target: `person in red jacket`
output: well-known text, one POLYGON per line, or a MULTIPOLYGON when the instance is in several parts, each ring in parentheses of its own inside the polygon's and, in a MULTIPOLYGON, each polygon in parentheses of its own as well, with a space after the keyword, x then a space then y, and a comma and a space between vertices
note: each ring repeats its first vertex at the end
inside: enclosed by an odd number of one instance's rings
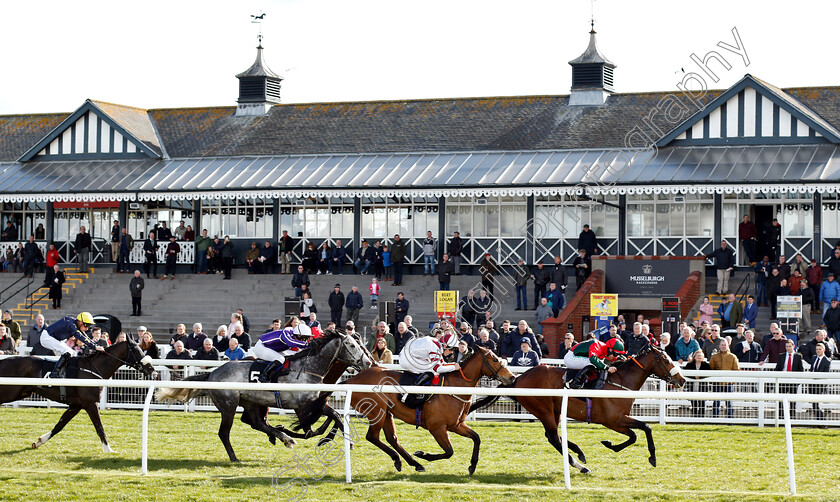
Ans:
POLYGON ((49 249, 46 255, 45 262, 45 276, 44 283, 42 287, 48 287, 52 284, 54 276, 54 265, 58 264, 60 256, 54 244, 50 244, 49 249))

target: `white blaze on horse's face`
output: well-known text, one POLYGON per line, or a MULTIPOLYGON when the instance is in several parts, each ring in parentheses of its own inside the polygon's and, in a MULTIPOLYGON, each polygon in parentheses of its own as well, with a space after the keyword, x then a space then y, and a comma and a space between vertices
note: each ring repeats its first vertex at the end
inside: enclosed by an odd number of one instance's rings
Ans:
POLYGON ((373 365, 373 361, 367 353, 355 339, 354 337, 338 333, 342 340, 342 345, 348 355, 348 360, 344 361, 360 371, 370 368, 373 365))

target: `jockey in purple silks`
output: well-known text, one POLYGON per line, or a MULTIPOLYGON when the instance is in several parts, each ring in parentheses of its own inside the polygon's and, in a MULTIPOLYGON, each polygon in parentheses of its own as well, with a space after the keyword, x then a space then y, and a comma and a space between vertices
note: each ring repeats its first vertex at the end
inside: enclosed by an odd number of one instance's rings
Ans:
POLYGON ((252 350, 257 358, 271 362, 262 372, 259 377, 259 382, 269 382, 273 374, 283 366, 287 357, 305 348, 313 335, 312 330, 302 322, 293 327, 288 327, 262 335, 252 350))

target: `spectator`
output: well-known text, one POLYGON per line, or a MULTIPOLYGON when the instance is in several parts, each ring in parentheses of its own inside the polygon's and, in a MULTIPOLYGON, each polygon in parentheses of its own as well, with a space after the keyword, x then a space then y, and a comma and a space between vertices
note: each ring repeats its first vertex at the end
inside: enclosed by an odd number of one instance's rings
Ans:
MULTIPOLYGON (((255 274, 259 272, 259 261, 260 251, 257 247, 257 242, 252 242, 249 249, 246 252, 245 259, 247 266, 248 274, 255 274)), ((303 269, 300 266, 299 269, 303 269)))
POLYGON ((420 336, 419 330, 413 325, 413 319, 411 315, 406 315, 404 321, 402 321, 406 324, 407 330, 411 332, 414 336, 419 338, 420 336))
POLYGON ((500 337, 497 331, 494 329, 495 323, 492 319, 487 319, 485 322, 484 327, 488 332, 490 340, 494 342, 498 351, 500 341, 500 337))
POLYGON ((174 235, 170 235, 170 241, 166 249, 166 258, 165 273, 162 279, 163 281, 169 276, 170 280, 174 280, 178 254, 180 253, 180 245, 176 242, 176 238, 174 235))
POLYGON ((567 332, 564 336, 563 344, 560 347, 558 353, 558 359, 563 359, 568 351, 572 349, 576 342, 573 333, 567 332))
POLYGON ((750 219, 749 215, 743 215, 743 222, 739 224, 739 241, 744 252, 744 258, 742 262, 751 266, 754 266, 755 258, 755 248, 757 232, 756 226, 750 219))
POLYGON ((179 226, 174 229, 174 235, 178 241, 182 241, 186 240, 187 228, 185 225, 185 221, 181 220, 179 226))
POLYGON ((773 362, 777 360, 778 356, 786 351, 786 343, 787 339, 783 334, 777 323, 770 323, 770 338, 765 341, 763 350, 759 358, 759 365, 762 365, 769 361, 773 362))
POLYGON ((195 239, 195 231, 192 227, 191 225, 187 225, 186 230, 184 233, 184 236, 182 240, 193 242, 195 239))
POLYGON ((232 268, 235 255, 235 248, 233 243, 227 235, 226 235, 220 251, 224 274, 224 280, 231 280, 232 268))
POLYGON ((140 348, 144 356, 147 355, 153 359, 160 359, 160 351, 156 343, 154 342, 152 334, 145 330, 143 334, 140 338, 140 348))
MULTIPOLYGON (((174 344, 173 349, 168 352, 166 356, 166 360, 193 360, 189 352, 185 350, 183 342, 179 341, 174 344)), ((170 376, 171 380, 182 380, 184 376, 183 374, 182 367, 178 366, 172 366, 170 376)))
POLYGON ((122 228, 117 243, 118 247, 117 258, 117 273, 128 273, 130 265, 130 255, 134 245, 134 240, 130 234, 128 234, 126 228, 122 228))
MULTIPOLYGON (((514 337, 511 341, 515 344, 510 349, 516 350, 516 342, 521 340, 523 338, 528 338, 531 350, 535 352, 538 358, 542 358, 543 355, 539 346, 537 343, 535 335, 525 320, 520 320, 516 329, 514 329, 512 333, 514 337)), ((512 357, 512 355, 508 356, 506 357, 512 357)))
MULTIPOLYGON (((822 310, 823 320, 825 322, 826 313, 831 306, 831 299, 840 299, 840 284, 836 283, 834 273, 830 272, 820 288, 819 299, 823 306, 822 310)), ((835 249, 835 255, 840 250, 835 249)))
POLYGON ((45 265, 45 276, 44 283, 42 287, 48 287, 52 282, 54 271, 54 266, 59 263, 60 256, 54 244, 50 243, 49 248, 46 256, 45 265))
POLYGON ((116 343, 125 342, 127 341, 127 335, 125 332, 121 331, 122 332, 119 332, 114 342, 116 345, 116 343))
POLYGON ((145 257, 144 270, 147 278, 150 278, 150 271, 153 272, 154 278, 158 279, 157 270, 157 256, 158 244, 155 238, 155 231, 150 231, 147 239, 145 239, 143 247, 145 257))
MULTIPOLYGON (((685 366, 685 369, 690 370, 711 371, 709 363, 705 361, 705 356, 702 350, 697 349, 693 354, 688 356, 688 361, 685 366)), ((689 390, 695 392, 706 392, 708 384, 701 382, 704 377, 687 377, 691 384, 689 390)), ((691 400, 692 417, 705 417, 705 400, 691 400)))
POLYGON ((395 318, 397 323, 403 322, 405 318, 409 311, 410 304, 408 300, 404 296, 403 292, 397 292, 397 298, 395 302, 395 318))
POLYGON ((448 253, 454 266, 454 275, 461 275, 461 264, 463 248, 463 242, 458 231, 455 231, 449 244, 448 253))
POLYGON ((61 309, 61 302, 63 295, 63 285, 66 279, 63 271, 61 271, 59 265, 57 264, 53 266, 52 281, 49 288, 49 298, 51 299, 53 304, 52 309, 61 309))
POLYGON ((491 299, 486 290, 480 289, 478 298, 473 297, 472 302, 473 303, 472 308, 475 313, 475 326, 479 326, 485 322, 486 313, 490 312, 491 304, 491 299))
MULTIPOLYGON (((694 337, 695 333, 689 326, 683 329, 681 338, 674 343, 677 362, 682 365, 683 364, 691 359, 694 353, 701 350, 700 345, 694 337)), ((635 330, 635 324, 634 326, 634 332, 635 330)))
POLYGON ((352 321, 348 320, 345 327, 345 333, 348 335, 356 335, 358 338, 359 334, 355 331, 355 323, 352 321))
POLYGON ((180 322, 176 327, 175 332, 170 339, 169 346, 174 347, 175 342, 181 341, 184 345, 185 349, 189 348, 187 344, 188 336, 186 332, 185 325, 180 322))
POLYGON ((246 333, 250 333, 250 323, 242 308, 238 308, 237 307, 236 312, 240 317, 240 321, 246 333))
POLYGON ((783 280, 788 280, 791 276, 791 264, 787 263, 784 255, 779 255, 779 262, 776 267, 779 269, 779 272, 783 280))
POLYGON ((703 296, 703 301, 699 309, 700 314, 699 317, 699 322, 706 322, 710 324, 713 322, 714 307, 710 304, 709 297, 703 296))
POLYGON ((536 322, 539 327, 539 332, 542 333, 542 322, 551 317, 553 317, 553 312, 552 308, 548 304, 548 299, 544 297, 540 299, 540 305, 536 308, 535 317, 536 322))
MULTIPOLYGON (((135 337, 136 340, 141 340, 143 336, 148 330, 146 326, 140 325, 137 329, 137 333, 135 337)), ((116 343, 116 340, 114 340, 114 343, 116 343)))
MULTIPOLYGON (((801 355, 794 352, 795 345, 793 340, 785 339, 785 351, 776 356, 776 371, 800 372, 805 371, 801 355)), ((781 393, 795 394, 797 390, 797 384, 781 384, 780 382, 778 392, 781 393)), ((795 413, 795 402, 790 402, 790 414, 792 418, 795 413)), ((783 415, 783 402, 779 400, 778 407, 779 416, 783 415)))
POLYGON ((220 325, 217 329, 216 333, 212 340, 213 346, 221 353, 222 353, 229 348, 228 327, 224 325, 220 325))
MULTIPOLYGON (((818 264, 816 259, 812 257, 810 265, 806 270, 805 276, 809 287, 812 291, 815 299, 819 297, 820 290, 822 283, 822 269, 818 264)), ((813 311, 814 309, 814 313, 820 314, 820 310, 815 300, 813 311)))
MULTIPOLYGON (((40 344, 40 336, 43 330, 47 327, 44 316, 42 314, 38 314, 35 319, 35 323, 29 328, 26 344, 27 346, 32 348, 31 355, 46 355, 48 349, 44 349, 40 344)), ((49 351, 50 356, 53 351, 49 351)))
POLYGON ((36 240, 44 240, 45 238, 45 228, 43 225, 43 223, 39 223, 35 230, 35 236, 36 240))
POLYGON ((41 254, 40 250, 35 242, 34 234, 29 236, 28 242, 24 245, 23 262, 23 270, 24 276, 28 275, 31 279, 34 276, 34 268, 41 254))
POLYGON ((457 345, 457 349, 454 355, 455 356, 453 361, 458 364, 464 364, 465 360, 471 356, 473 352, 472 348, 463 340, 460 340, 457 345))
POLYGON ((309 279, 308 274, 305 270, 303 265, 299 265, 296 272, 293 276, 291 280, 291 284, 295 291, 295 296, 299 298, 302 297, 303 290, 302 288, 304 285, 308 288, 311 284, 309 279))
POLYGON ((462 321, 460 328, 460 339, 466 341, 470 347, 474 346, 476 341, 476 337, 472 333, 472 326, 462 321))
POLYGON ((520 349, 513 354, 511 362, 512 366, 533 367, 539 365, 539 357, 535 351, 531 350, 531 340, 527 337, 522 337, 520 340, 520 349))
POLYGON ((830 301, 830 308, 825 309, 823 315, 823 321, 827 331, 828 336, 835 340, 836 343, 840 343, 840 303, 837 298, 832 298, 830 301))
POLYGON ((323 274, 327 275, 331 273, 332 250, 328 242, 329 241, 324 240, 318 250, 318 270, 316 275, 320 275, 323 274))
MULTIPOLYGON (((816 301, 813 290, 807 285, 807 281, 803 279, 800 282, 800 295, 802 296, 803 322, 805 330, 809 333, 811 332, 812 324, 812 314, 817 312, 816 301)), ((745 310, 745 320, 747 315, 745 310)))
POLYGON ((340 284, 335 284, 333 292, 329 295, 328 302, 330 309, 331 317, 331 321, 339 325, 341 322, 341 317, 345 304, 345 297, 343 293, 340 289, 340 284))
POLYGON ((774 267, 771 270, 766 282, 765 287, 771 311, 770 319, 776 319, 777 299, 783 278, 780 274, 779 269, 774 267))
POLYGON ((352 286, 351 291, 346 297, 345 306, 347 313, 348 320, 352 320, 354 324, 358 322, 360 310, 363 308, 363 300, 362 296, 358 291, 358 286, 352 286))
POLYGON ((280 238, 278 242, 278 249, 281 265, 281 274, 286 274, 290 273, 290 256, 294 247, 294 241, 288 234, 288 230, 283 230, 280 238))
POLYGON ((755 327, 758 307, 755 303, 755 299, 751 294, 747 298, 747 305, 744 307, 742 316, 743 318, 743 323, 745 323, 747 328, 754 329, 755 327))
POLYGON ((822 344, 824 348, 824 356, 830 360, 833 354, 827 346, 826 340, 827 334, 825 330, 817 329, 813 339, 808 342, 803 343, 800 348, 800 352, 806 365, 812 366, 817 356, 817 350, 816 352, 817 345, 822 344))
POLYGON ((734 326, 738 323, 742 322, 744 318, 744 312, 743 307, 740 302, 736 298, 734 294, 730 294, 726 303, 722 303, 718 310, 721 315, 722 323, 725 322, 725 324, 722 324, 722 328, 725 328, 734 326))
POLYGON ((245 355, 245 351, 240 347, 237 338, 231 337, 229 341, 229 347, 225 350, 224 355, 228 360, 232 361, 236 361, 244 359, 245 355))
POLYGON ((479 340, 475 341, 475 346, 482 347, 486 348, 494 353, 497 353, 498 347, 494 341, 490 339, 489 333, 486 328, 479 331, 479 340))
POLYGON ((319 328, 321 327, 321 323, 317 320, 317 316, 316 313, 310 313, 308 320, 306 323, 307 326, 311 328, 319 328))
POLYGON ((441 262, 437 268, 437 273, 441 292, 442 291, 449 291, 450 289, 451 276, 454 272, 454 264, 450 260, 448 254, 443 254, 441 262))
POLYGON ((483 287, 489 294, 492 297, 494 293, 494 276, 499 274, 499 270, 493 257, 487 252, 480 264, 481 282, 483 287))
POLYGON ((355 262, 354 261, 354 266, 361 275, 366 275, 368 268, 374 263, 375 253, 373 249, 369 247, 369 243, 365 240, 363 240, 355 262))
POLYGON ((667 332, 663 332, 660 336, 660 341, 659 348, 665 352, 670 357, 673 362, 677 360, 675 347, 670 343, 671 335, 667 332))
POLYGON ((557 287, 557 283, 551 282, 544 296, 548 300, 548 304, 552 311, 552 317, 558 317, 559 313, 565 306, 565 298, 561 291, 557 287))
POLYGON ((580 289, 582 285, 588 277, 590 275, 592 266, 590 257, 585 249, 578 249, 578 255, 573 262, 573 265, 575 269, 576 283, 576 288, 580 289))
POLYGON ((264 274, 269 274, 273 273, 273 266, 275 255, 273 248, 270 241, 265 241, 263 247, 260 248, 258 257, 256 258, 259 265, 259 273, 264 274))
POLYGON ((546 269, 542 263, 538 263, 536 268, 530 278, 534 281, 534 291, 535 309, 539 306, 540 300, 545 295, 547 286, 551 281, 551 273, 546 269))
POLYGON ((312 313, 317 313, 317 309, 309 291, 303 291, 300 302, 300 312, 301 318, 308 318, 312 313))
POLYGON ((769 260, 769 256, 765 255, 760 262, 756 264, 754 269, 756 273, 755 279, 756 285, 756 291, 757 301, 760 306, 768 306, 768 300, 766 284, 768 278, 771 272, 772 266, 769 260))
POLYGON ((6 326, 2 323, 0 323, 0 354, 9 355, 16 355, 17 353, 15 340, 8 334, 6 326))
POLYGON ((227 329, 227 333, 230 337, 234 331, 236 324, 242 324, 243 318, 242 314, 238 312, 233 312, 230 317, 230 321, 227 329))
POLYGON ((717 285, 716 294, 722 295, 728 293, 729 289, 729 276, 735 264, 734 252, 729 248, 727 241, 721 241, 721 247, 710 254, 706 255, 706 259, 714 259, 717 276, 717 285))
POLYGON ((14 341, 16 346, 22 335, 21 329, 19 323, 13 320, 11 311, 7 310, 2 313, 2 323, 6 326, 6 330, 14 341))
POLYGON ((246 352, 251 349, 251 335, 245 332, 245 326, 240 324, 236 324, 233 329, 233 334, 229 337, 235 338, 241 348, 246 352))
POLYGON ((549 347, 544 338, 543 334, 536 334, 537 343, 540 348, 540 351, 543 357, 549 357, 549 347))
POLYGON ((170 238, 172 235, 171 230, 167 226, 167 222, 161 222, 161 227, 157 231, 158 239, 162 242, 169 242, 170 238))
POLYGON ((566 267, 562 263, 561 256, 554 256, 554 268, 550 271, 551 275, 551 282, 554 282, 562 295, 565 293, 567 286, 567 276, 566 267))
POLYGON ((391 257, 391 252, 389 246, 385 245, 382 249, 382 263, 385 279, 387 281, 393 281, 393 265, 391 257))
POLYGON ((643 325, 640 321, 633 324, 633 333, 626 339, 627 343, 625 347, 627 352, 627 356, 630 357, 637 355, 650 344, 648 337, 643 331, 643 325))
POLYGON ((7 221, 6 226, 0 237, 2 237, 0 240, 8 242, 17 241, 17 230, 11 221, 7 221))
POLYGON ((195 245, 197 261, 197 274, 206 274, 208 269, 208 253, 212 245, 212 239, 209 238, 207 229, 203 229, 201 235, 195 239, 195 245))
POLYGON ((464 320, 472 325, 475 324, 477 315, 474 309, 474 292, 471 288, 467 294, 467 298, 462 298, 459 302, 459 309, 461 316, 464 320))
POLYGON ((377 339, 384 338, 388 349, 393 354, 396 349, 396 342, 394 336, 390 333, 387 325, 384 321, 380 321, 376 328, 375 334, 367 342, 367 348, 372 351, 375 346, 377 339))
MULTIPOLYGON (((722 338, 718 340, 718 351, 710 358, 709 365, 711 370, 736 371, 740 370, 737 357, 729 351, 729 342, 722 338)), ((716 384, 715 392, 732 392, 732 384, 726 382, 716 384)), ((727 413, 727 418, 731 420, 733 416, 732 401, 726 401, 727 413)), ((713 401, 713 415, 716 419, 719 414, 720 401, 713 401)))
POLYGON ((402 286, 403 270, 403 264, 406 253, 406 248, 405 244, 400 238, 399 234, 395 234, 394 239, 391 245, 391 259, 394 269, 394 279, 393 286, 402 286))
POLYGON ((422 250, 424 262, 424 275, 435 275, 435 266, 436 244, 431 231, 427 231, 427 236, 422 242, 422 250))
POLYGON ((342 244, 342 242, 339 238, 336 242, 335 247, 332 252, 332 256, 331 267, 327 274, 333 274, 342 275, 342 269, 344 262, 345 258, 347 255, 346 250, 342 244))
POLYGON ((131 316, 138 316, 142 315, 142 292, 145 286, 145 282, 141 275, 139 270, 135 270, 134 275, 130 282, 129 287, 132 303, 132 312, 131 316))
POLYGON ((91 236, 86 231, 86 226, 80 226, 80 232, 76 235, 74 243, 74 253, 78 257, 79 271, 83 273, 88 273, 89 255, 92 244, 91 236))
POLYGON ((579 236, 577 249, 584 249, 589 257, 596 256, 599 254, 597 238, 594 232, 590 230, 590 225, 585 224, 582 231, 579 236))
POLYGON ((738 358, 739 362, 745 362, 754 363, 759 361, 759 357, 762 351, 761 347, 758 343, 754 341, 754 332, 751 330, 747 330, 744 335, 746 340, 733 345, 733 351, 738 358))
POLYGON ((193 352, 197 351, 203 347, 204 343, 208 336, 202 332, 203 327, 201 323, 194 323, 193 327, 193 331, 183 340, 185 344, 185 348, 193 352))
MULTIPOLYGON (((813 360, 809 365, 812 372, 830 372, 830 361, 831 357, 826 351, 826 343, 820 342, 815 345, 815 356, 813 360)), ((826 391, 826 386, 822 385, 810 385, 810 394, 824 394, 826 391)), ((824 419, 824 412, 819 408, 819 403, 815 401, 813 404, 814 415, 819 419, 824 419)))
POLYGON ((715 324, 710 326, 708 333, 708 338, 703 341, 702 349, 706 357, 710 362, 712 356, 719 348, 719 342, 721 329, 719 325, 715 324))
POLYGON ((373 248, 374 254, 374 260, 373 262, 375 270, 375 276, 377 280, 381 280, 384 272, 383 257, 384 248, 381 243, 378 239, 374 244, 373 248))
POLYGON ((516 291, 517 306, 515 310, 528 310, 527 293, 527 285, 528 281, 531 276, 530 271, 522 259, 519 259, 515 268, 514 266, 514 279, 516 291))
POLYGON ((314 274, 317 272, 318 264, 318 252, 313 242, 309 242, 303 256, 302 264, 304 269, 307 273, 314 274))
POLYGON ((397 333, 395 337, 396 351, 397 354, 401 353, 402 349, 408 341, 414 338, 414 334, 408 328, 406 322, 402 322, 397 324, 397 333))
POLYGON ((391 351, 387 348, 387 342, 384 337, 376 338, 376 343, 374 348, 371 352, 373 358, 377 363, 386 364, 393 364, 393 355, 391 351))

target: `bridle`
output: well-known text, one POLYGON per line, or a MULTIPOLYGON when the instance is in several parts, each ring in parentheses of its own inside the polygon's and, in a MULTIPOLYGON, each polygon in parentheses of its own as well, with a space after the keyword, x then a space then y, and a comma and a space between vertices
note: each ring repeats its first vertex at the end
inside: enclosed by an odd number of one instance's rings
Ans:
MULTIPOLYGON (((499 373, 504 366, 503 364, 500 364, 498 369, 493 368, 493 366, 488 362, 486 353, 480 349, 476 349, 476 350, 482 358, 482 370, 486 366, 490 368, 490 371, 494 374, 489 378, 500 380, 499 373)), ((459 370, 462 377, 468 382, 473 382, 469 379, 464 375, 462 370, 459 370)))
MULTIPOLYGON (((132 342, 126 341, 128 353, 129 354, 126 359, 119 358, 111 354, 106 350, 100 352, 107 356, 121 363, 126 366, 128 366, 145 374, 144 368, 142 363, 138 360, 136 360, 136 355, 134 354, 132 342)), ((91 362, 93 365, 93 361, 91 357, 91 362)), ((99 351, 95 352, 99 354, 99 351)))
MULTIPOLYGON (((681 387, 680 383, 674 378, 675 374, 679 373, 679 367, 675 365, 669 370, 661 359, 661 355, 665 353, 650 345, 647 350, 642 354, 651 353, 654 355, 654 360, 658 368, 662 374, 668 374, 668 378, 662 378, 654 372, 650 372, 649 375, 666 382, 677 387, 681 387)), ((648 371, 636 360, 635 356, 628 358, 632 361, 643 370, 648 371)))

